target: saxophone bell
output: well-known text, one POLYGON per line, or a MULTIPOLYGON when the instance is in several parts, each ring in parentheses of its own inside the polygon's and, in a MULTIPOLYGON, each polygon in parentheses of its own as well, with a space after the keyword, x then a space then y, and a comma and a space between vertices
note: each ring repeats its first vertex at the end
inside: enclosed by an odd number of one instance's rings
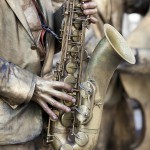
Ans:
POLYGON ((82 100, 83 104, 79 106, 79 110, 77 116, 77 117, 81 124, 85 124, 90 120, 93 115, 93 111, 94 103, 97 103, 98 106, 102 105, 102 101, 106 92, 110 79, 113 73, 117 67, 121 62, 125 60, 131 64, 135 64, 135 59, 131 51, 131 50, 123 38, 117 30, 108 24, 104 24, 104 30, 105 36, 99 43, 93 53, 93 55, 88 65, 87 69, 86 78, 84 83, 82 83, 82 88, 80 91, 80 93, 83 99, 85 99, 86 100, 82 100), (89 94, 89 90, 92 90, 92 94, 89 94), (100 92, 95 92, 98 90, 100 92), (103 81, 102 78, 101 78, 103 75, 103 81), (103 65, 105 66, 100 66, 103 65))

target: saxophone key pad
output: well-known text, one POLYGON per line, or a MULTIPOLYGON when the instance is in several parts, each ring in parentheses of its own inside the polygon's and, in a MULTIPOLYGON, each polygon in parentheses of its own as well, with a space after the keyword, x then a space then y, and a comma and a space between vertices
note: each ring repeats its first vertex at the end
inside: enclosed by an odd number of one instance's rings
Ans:
POLYGON ((80 41, 80 34, 77 30, 73 30, 75 31, 72 31, 72 39, 75 43, 76 42, 80 41))
POLYGON ((68 75, 64 80, 64 82, 69 84, 74 87, 76 83, 76 78, 72 75, 68 75))
POLYGON ((69 107, 73 106, 73 103, 68 101, 63 101, 64 104, 69 107))
POLYGON ((60 150, 73 150, 73 147, 71 145, 67 144, 66 144, 62 146, 61 146, 60 150))
POLYGON ((77 113, 78 111, 77 116, 78 121, 79 120, 81 124, 84 123, 88 118, 89 120, 90 114, 90 112, 88 107, 84 105, 82 105, 77 108, 76 109, 77 113))
POLYGON ((78 145, 82 147, 86 145, 87 144, 89 140, 88 135, 82 132, 78 132, 75 136, 75 141, 78 145))
POLYGON ((71 127, 73 123, 74 117, 72 112, 67 112, 69 113, 64 113, 61 118, 61 122, 64 127, 71 127))
POLYGON ((66 66, 66 71, 70 74, 74 74, 76 72, 77 68, 77 64, 73 62, 69 62, 66 66))

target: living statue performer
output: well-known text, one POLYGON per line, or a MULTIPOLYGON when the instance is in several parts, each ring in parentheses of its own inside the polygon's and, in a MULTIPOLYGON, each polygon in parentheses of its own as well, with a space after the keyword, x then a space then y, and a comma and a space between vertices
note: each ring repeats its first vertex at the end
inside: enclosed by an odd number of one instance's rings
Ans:
MULTIPOLYGON (((53 22, 54 15, 51 0, 0 0, 0 150, 41 150, 48 149, 46 146, 44 149, 42 142, 42 130, 44 127, 43 123, 42 110, 46 112, 52 120, 57 120, 58 116, 52 111, 51 106, 65 112, 69 112, 70 108, 56 100, 61 98, 65 101, 76 102, 75 98, 66 93, 62 92, 63 90, 71 92, 72 88, 69 84, 59 81, 53 81, 47 78, 51 73, 51 67, 53 56, 56 51, 54 33, 50 29, 58 27, 56 30, 60 30, 60 23, 62 19, 57 17, 57 22, 53 22), (49 33, 50 30, 53 35, 49 33), (50 28, 46 28, 48 25, 50 28)), ((91 15, 90 22, 94 22, 97 20, 91 16, 97 12, 96 3, 86 0, 81 5, 84 15, 91 15)))

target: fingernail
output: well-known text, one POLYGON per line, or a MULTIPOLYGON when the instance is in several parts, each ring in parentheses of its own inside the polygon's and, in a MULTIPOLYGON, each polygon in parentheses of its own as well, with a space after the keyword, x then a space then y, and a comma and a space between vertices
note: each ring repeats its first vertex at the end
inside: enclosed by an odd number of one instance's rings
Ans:
POLYGON ((55 120, 58 120, 58 117, 57 116, 53 116, 54 121, 55 120))
POLYGON ((72 110, 69 108, 67 108, 66 111, 69 112, 72 110))
POLYGON ((74 99, 73 97, 72 102, 74 102, 75 104, 76 100, 75 97, 74 99))

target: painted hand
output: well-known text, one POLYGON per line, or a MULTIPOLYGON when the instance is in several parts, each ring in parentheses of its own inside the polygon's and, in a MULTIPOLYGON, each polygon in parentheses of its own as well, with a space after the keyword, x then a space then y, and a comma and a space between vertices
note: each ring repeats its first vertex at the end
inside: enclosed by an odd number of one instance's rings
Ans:
POLYGON ((66 112, 72 111, 70 109, 70 108, 57 101, 57 99, 65 100, 66 101, 75 102, 76 100, 71 96, 63 92, 61 92, 61 90, 65 90, 69 92, 73 91, 72 90, 71 86, 63 82, 55 81, 50 81, 43 79, 39 77, 37 77, 37 80, 35 90, 33 96, 33 101, 34 101, 40 105, 46 113, 50 116, 52 120, 57 120, 58 118, 57 116, 51 109, 48 105, 49 103, 49 105, 62 110, 66 112))
POLYGON ((89 15, 90 19, 90 22, 95 24, 97 21, 97 20, 93 15, 97 13, 97 5, 94 1, 90 0, 82 0, 83 4, 82 3, 83 12, 85 15, 89 15))

